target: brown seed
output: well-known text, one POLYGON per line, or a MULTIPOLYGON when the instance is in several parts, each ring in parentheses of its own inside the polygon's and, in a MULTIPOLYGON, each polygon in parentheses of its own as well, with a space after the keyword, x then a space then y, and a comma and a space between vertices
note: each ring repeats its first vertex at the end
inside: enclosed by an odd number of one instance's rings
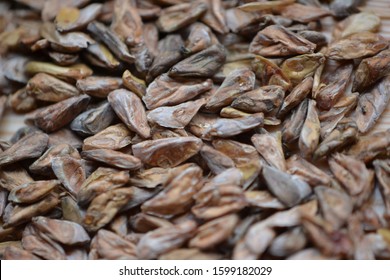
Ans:
POLYGON ((61 32, 66 32, 80 29, 86 26, 90 22, 94 20, 100 13, 102 9, 102 4, 91 4, 80 10, 76 8, 71 8, 65 7, 61 8, 56 16, 55 21, 56 29, 61 32))
POLYGON ((54 173, 58 179, 69 193, 76 196, 86 178, 86 172, 83 164, 80 159, 75 158, 71 156, 65 155, 66 156, 57 157, 53 158, 52 163, 52 169, 54 173))
POLYGON ((313 100, 309 100, 306 118, 303 125, 300 135, 299 140, 299 147, 304 157, 308 157, 312 155, 317 147, 319 143, 320 135, 320 122, 318 118, 318 113, 316 107, 316 102, 313 100))
POLYGON ((74 222, 52 219, 41 216, 38 217, 34 217, 32 221, 32 225, 39 231, 43 233, 50 238, 55 241, 68 246, 79 245, 87 244, 90 240, 90 238, 85 230, 82 226, 74 222))
POLYGON ((128 201, 132 199, 133 195, 133 189, 129 187, 124 188, 119 188, 110 190, 95 197, 91 202, 88 208, 84 219, 83 224, 86 229, 91 232, 96 231, 101 228, 108 224, 121 209, 123 207, 127 204, 128 201))
POLYGON ((182 50, 184 47, 184 43, 182 37, 179 35, 168 35, 158 42, 158 49, 159 55, 156 56, 151 66, 147 75, 146 79, 149 83, 153 81, 153 79, 169 70, 172 66, 178 62, 183 58, 184 54, 182 50))
POLYGON ((39 201, 50 193, 56 188, 60 186, 59 181, 55 180, 49 181, 37 181, 21 185, 14 188, 9 192, 8 200, 17 203, 22 203, 20 204, 26 203, 30 204, 39 201))
POLYGON ((282 104, 285 94, 281 86, 272 86, 267 86, 261 87, 252 91, 247 92, 240 95, 233 101, 231 105, 232 107, 246 112, 253 113, 257 113, 262 112, 265 114, 276 114, 282 104))
POLYGON ((186 43, 185 48, 185 52, 189 54, 195 53, 203 50, 219 42, 209 27, 201 23, 194 23, 188 27, 189 31, 189 34, 186 43))
POLYGON ((208 101, 205 107, 208 110, 212 111, 216 111, 222 107, 230 105, 234 99, 236 97, 247 91, 253 90, 255 82, 255 76, 253 72, 247 69, 237 69, 228 74, 222 84, 218 89, 211 97, 208 101))
POLYGON ((311 189, 307 183, 296 177, 291 175, 272 167, 264 166, 263 169, 263 176, 267 184, 269 190, 283 203, 287 206, 290 207, 296 206, 298 204, 311 193, 311 189))
POLYGON ((351 198, 347 194, 342 191, 321 186, 317 186, 314 190, 317 197, 321 212, 323 216, 326 221, 330 222, 334 230, 340 229, 347 221, 350 217, 352 213, 353 209, 353 204, 351 198))
POLYGON ((87 29, 90 32, 97 38, 103 42, 115 55, 119 59, 125 62, 129 63, 133 63, 135 59, 130 53, 126 45, 120 39, 117 34, 112 31, 102 23, 96 21, 92 21, 94 22, 89 23, 87 29))
POLYGON ((206 92, 212 88, 212 81, 209 79, 205 80, 195 79, 191 79, 181 80, 170 78, 168 75, 164 74, 154 80, 148 87, 145 95, 142 99, 148 109, 154 109, 163 106, 177 105, 181 103, 189 100, 193 98, 202 93, 206 92))
POLYGON ((356 114, 356 123, 358 127, 360 133, 364 133, 368 132, 375 124, 385 110, 388 103, 390 99, 390 95, 388 94, 388 90, 390 86, 390 76, 384 78, 373 88, 369 91, 359 96, 357 107, 355 112, 356 114))
POLYGON ((69 67, 63 67, 59 66, 49 63, 43 62, 31 61, 26 64, 25 71, 32 74, 45 73, 64 80, 66 81, 73 82, 79 79, 82 79, 92 75, 93 73, 91 69, 84 64, 76 64, 69 67))
POLYGON ((15 112, 20 113, 24 113, 29 112, 37 108, 37 100, 33 97, 28 95, 26 88, 21 88, 9 97, 9 101, 10 105, 15 112))
POLYGON ((12 191, 14 188, 24 184, 29 183, 34 181, 24 168, 21 167, 17 165, 10 165, 8 166, 4 166, 0 168, 0 187, 9 191, 12 191))
POLYGON ((188 125, 188 124, 198 111, 206 102, 204 99, 197 99, 199 100, 185 102, 175 106, 169 107, 164 107, 162 106, 148 112, 147 117, 150 122, 156 123, 163 127, 172 128, 183 128, 188 125))
POLYGON ((249 131, 255 128, 263 126, 264 122, 264 113, 259 113, 251 115, 245 117, 232 119, 228 118, 218 118, 215 123, 211 124, 203 133, 201 138, 206 140, 211 139, 215 137, 225 138, 237 135, 247 131, 249 131))
POLYGON ((352 75, 353 65, 350 63, 342 63, 332 60, 328 60, 325 65, 321 73, 320 84, 316 91, 315 91, 313 95, 315 98, 319 107, 327 110, 331 109, 345 92, 350 81, 352 75))
POLYGON ((140 79, 135 76, 128 70, 126 70, 123 74, 122 76, 123 84, 127 89, 133 92, 140 98, 142 98, 146 93, 146 85, 145 81, 140 79))
POLYGON ((389 160, 375 160, 373 163, 375 170, 376 177, 379 182, 379 187, 381 191, 386 209, 387 213, 390 214, 390 164, 389 160))
POLYGON ((256 149, 269 165, 277 168, 282 171, 286 171, 286 162, 284 156, 281 140, 281 135, 280 133, 274 136, 266 132, 263 134, 254 134, 251 138, 251 140, 256 149))
POLYGON ((117 115, 126 125, 129 129, 135 132, 144 138, 150 138, 150 128, 147 122, 146 114, 142 102, 137 95, 132 92, 128 91, 124 89, 119 89, 109 93, 108 100, 111 106, 117 115))
POLYGON ((83 150, 105 149, 118 150, 127 146, 132 143, 132 139, 133 135, 129 129, 125 125, 121 123, 116 125, 110 126, 96 134, 90 137, 84 139, 83 150))
POLYGON ((281 107, 278 113, 278 117, 282 117, 292 110, 295 107, 301 103, 308 95, 311 92, 313 84, 313 78, 311 77, 307 77, 294 88, 289 95, 285 98, 281 107))
POLYGON ((232 233, 237 224, 238 224, 239 220, 238 216, 234 214, 228 215, 215 219, 211 221, 207 222, 198 228, 196 234, 189 242, 189 247, 197 248, 205 250, 206 249, 212 248, 222 242, 226 240, 232 233))
POLYGON ((304 99, 300 104, 292 113, 290 117, 284 121, 282 131, 282 139, 284 143, 291 143, 295 141, 299 138, 301 132, 306 118, 308 108, 309 100, 310 99, 304 99))
POLYGON ((270 246, 269 251, 273 256, 282 257, 286 257, 291 255, 303 249, 307 243, 307 239, 301 227, 296 227, 290 230, 289 230, 275 238, 270 246))
POLYGON ((182 28, 196 21, 201 15, 205 13, 207 9, 207 5, 202 2, 195 2, 193 3, 187 3, 179 4, 163 9, 157 23, 159 30, 166 33, 170 33, 182 28))
POLYGON ((172 172, 171 177, 172 179, 166 183, 163 190, 154 197, 143 204, 141 208, 143 212, 156 216, 167 217, 167 218, 184 213, 189 210, 193 203, 193 197, 202 186, 202 170, 197 166, 196 166, 186 168, 184 171, 178 170, 180 172, 172 172))
POLYGON ((374 173, 372 170, 368 170, 363 162, 354 158, 355 157, 335 153, 329 160, 329 165, 332 172, 335 176, 342 184, 347 191, 353 199, 355 205, 360 206, 370 197, 374 187, 374 173))
POLYGON ((91 244, 94 244, 94 250, 96 250, 99 258, 104 259, 110 260, 114 260, 137 259, 136 245, 132 242, 110 231, 104 229, 100 229, 97 233, 91 244))
POLYGON ((93 135, 101 131, 109 126, 113 122, 115 118, 115 114, 110 104, 106 100, 96 105, 85 111, 76 117, 70 124, 70 128, 81 135, 93 135))
POLYGON ((40 132, 34 132, 25 136, 15 143, 8 149, 0 153, 0 166, 9 164, 17 162, 23 160, 32 158, 36 158, 42 155, 43 151, 46 149, 48 142, 49 138, 47 134, 40 132))
POLYGON ((166 168, 169 167, 174 167, 185 161, 194 155, 198 153, 200 149, 202 144, 201 140, 195 137, 175 137, 163 139, 144 141, 138 144, 132 146, 132 150, 135 157, 139 158, 144 163, 153 166, 157 166, 166 168))
POLYGON ((358 93, 353 93, 346 95, 342 96, 336 104, 328 111, 321 111, 319 115, 319 119, 321 124, 321 138, 326 138, 336 127, 341 120, 350 112, 354 109, 357 103, 358 99, 358 93))
POLYGON ((324 63, 325 59, 324 55, 320 53, 315 53, 313 54, 307 54, 301 55, 286 59, 283 63, 281 67, 282 71, 291 82, 295 85, 299 84, 305 78, 313 75, 317 68, 324 63))
POLYGON ((358 135, 358 129, 355 123, 348 123, 344 124, 340 124, 325 138, 323 140, 315 151, 313 155, 313 159, 318 159, 342 148, 352 143, 356 142, 358 135))
POLYGON ((368 56, 372 56, 387 48, 389 43, 380 35, 374 33, 368 32, 361 32, 359 33, 350 35, 330 45, 328 51, 328 55, 330 59, 341 60, 346 60, 350 59, 363 58, 368 56))
POLYGON ((53 146, 46 150, 46 152, 38 159, 33 163, 30 165, 29 170, 34 173, 43 175, 48 174, 51 172, 52 162, 55 157, 67 156, 68 155, 76 159, 81 159, 81 158, 77 150, 73 147, 68 144, 58 144, 60 145, 53 146))
POLYGON ((215 177, 210 182, 206 183, 194 197, 195 203, 191 210, 194 215, 199 219, 210 220, 230 213, 234 213, 244 208, 247 204, 242 188, 239 185, 243 175, 236 169, 228 169, 215 177), (234 173, 230 172, 234 171, 234 173))
POLYGON ((83 183, 77 195, 79 205, 84 206, 88 205, 95 197, 107 191, 122 187, 129 182, 130 177, 128 172, 124 171, 120 171, 115 169, 109 168, 100 167, 90 175, 83 183))
POLYGON ((331 12, 325 8, 312 6, 310 5, 303 5, 298 3, 294 3, 294 4, 284 6, 281 10, 281 15, 284 17, 292 19, 292 20, 304 23, 307 23, 318 20, 324 17, 330 16, 331 12))
POLYGON ((203 145, 200 151, 200 154, 205 161, 206 161, 207 165, 213 173, 217 175, 217 174, 221 173, 226 170, 235 166, 234 162, 231 158, 219 151, 207 145, 203 145))
POLYGON ((4 260, 40 260, 40 258, 29 252, 28 251, 21 248, 19 248, 15 246, 10 246, 5 249, 4 254, 3 256, 4 260))
POLYGON ((300 36, 290 31, 282 26, 272 25, 265 28, 258 33, 254 38, 249 47, 249 51, 255 54, 267 57, 280 56, 287 56, 301 54, 313 53, 316 47, 316 45, 307 40, 300 36))
POLYGON ((311 187, 315 187, 319 185, 328 186, 332 183, 332 179, 329 175, 319 168, 298 155, 294 155, 286 160, 288 170, 287 172, 298 177, 302 180, 309 184, 311 187))
POLYGON ((220 44, 216 44, 208 48, 185 59, 174 65, 168 73, 168 75, 175 78, 179 77, 183 77, 206 78, 213 76, 217 71, 224 63, 226 59, 226 55, 224 47, 220 44))
POLYGON ((32 117, 35 125, 45 131, 49 132, 53 132, 61 128, 69 123, 81 112, 86 108, 90 100, 90 97, 86 95, 82 95, 70 98, 47 107, 40 110, 32 117))
POLYGON ((81 156, 86 159, 97 161, 108 165, 122 169, 133 170, 137 170, 142 166, 141 161, 137 158, 131 155, 112 150, 108 149, 93 149, 81 152, 81 156))
POLYGON ((170 251, 179 247, 185 242, 193 236, 196 229, 196 223, 192 221, 185 221, 181 223, 170 227, 166 227, 158 228, 144 235, 141 239, 137 245, 137 254, 140 259, 155 259, 159 256, 170 251))
POLYGON ((4 227, 10 227, 22 224, 30 221, 33 217, 45 214, 51 210, 59 204, 58 196, 52 193, 41 200, 33 204, 25 206, 19 205, 12 206, 11 204, 8 205, 3 216, 4 227))
POLYGON ((243 187, 246 188, 257 178, 261 170, 262 166, 259 155, 257 151, 253 146, 241 143, 236 141, 224 139, 217 139, 212 142, 213 147, 217 150, 223 153, 228 156, 234 161, 235 165, 242 173, 243 187))

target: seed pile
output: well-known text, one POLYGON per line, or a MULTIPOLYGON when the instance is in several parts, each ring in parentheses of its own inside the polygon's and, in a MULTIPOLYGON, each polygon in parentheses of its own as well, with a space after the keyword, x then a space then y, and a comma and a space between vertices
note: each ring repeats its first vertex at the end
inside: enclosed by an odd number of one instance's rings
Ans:
POLYGON ((276 1, 200 0, 125 0, 103 1, 75 0, 17 0, 0 3, 0 113, 7 108, 26 116, 26 124, 8 141, 0 141, 0 258, 5 259, 390 259, 390 130, 370 133, 390 100, 390 43, 379 34, 380 20, 376 15, 359 11, 360 1, 280 0, 276 1), (333 35, 327 37, 322 28, 322 18, 334 19, 333 35))

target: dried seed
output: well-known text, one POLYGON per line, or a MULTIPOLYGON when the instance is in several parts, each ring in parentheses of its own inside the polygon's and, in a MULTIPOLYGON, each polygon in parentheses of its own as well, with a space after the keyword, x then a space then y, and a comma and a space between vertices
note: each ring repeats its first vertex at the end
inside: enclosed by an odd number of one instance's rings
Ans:
POLYGON ((137 259, 136 247, 134 243, 112 232, 107 230, 102 229, 97 232, 95 237, 92 242, 96 248, 97 254, 101 259, 114 260, 118 260, 137 259))
POLYGON ((387 131, 382 131, 374 133, 370 135, 358 138, 358 142, 349 149, 347 154, 355 157, 366 162, 370 162, 378 156, 383 155, 390 155, 390 130, 385 130, 387 131))
MULTIPOLYGON (((77 88, 82 92, 95 97, 105 97, 107 96, 109 92, 118 88, 121 84, 120 79, 115 78, 101 77, 87 77, 83 79, 79 79, 76 84, 77 88)), ((43 74, 37 74, 40 75, 45 75, 43 74)))
POLYGON ((201 15, 205 13, 207 9, 207 5, 202 2, 195 2, 193 3, 188 3, 178 4, 167 8, 162 10, 161 14, 156 23, 161 32, 170 33, 176 31, 196 21, 201 15))
POLYGON ((123 124, 115 124, 117 125, 110 126, 106 128, 92 136, 84 139, 83 150, 105 149, 118 150, 127 146, 131 144, 133 135, 129 129, 123 124))
POLYGON ((289 173, 298 177, 302 180, 309 184, 311 187, 315 187, 319 185, 325 186, 329 186, 332 182, 332 178, 326 173, 314 165, 307 161, 303 158, 296 155, 294 155, 286 160, 288 172, 289 173))
POLYGON ((212 111, 216 111, 222 107, 230 105, 235 98, 243 93, 254 89, 255 81, 255 76, 253 72, 247 69, 238 69, 229 73, 226 77, 222 84, 218 89, 211 97, 208 101, 205 107, 208 110, 212 111))
POLYGON ((146 94, 142 99, 148 109, 153 109, 157 108, 161 106, 166 106, 177 105, 181 103, 189 100, 193 98, 202 93, 206 92, 212 88, 212 81, 209 79, 205 80, 195 79, 191 79, 181 80, 170 78, 166 73, 157 78, 149 85, 147 89, 146 94))
POLYGON ((341 60, 346 60, 359 58, 363 58, 368 56, 372 56, 387 48, 389 43, 380 35, 369 32, 358 32, 360 33, 350 35, 330 45, 328 51, 328 56, 330 59, 341 60))
POLYGON ((122 169, 133 170, 137 170, 142 166, 141 161, 137 158, 131 155, 108 149, 93 149, 81 152, 81 156, 86 159, 97 161, 115 167, 122 169))
POLYGON ((143 236, 139 242, 137 246, 137 254, 140 259, 155 259, 161 255, 179 247, 185 242, 193 236, 196 229, 196 223, 192 221, 186 221, 179 224, 175 225, 171 227, 165 227, 159 228, 148 233, 143 236))
POLYGON ((129 187, 124 188, 119 188, 110 190, 95 197, 91 202, 88 208, 84 219, 83 224, 86 229, 91 232, 96 231, 101 228, 108 224, 121 209, 123 207, 132 199, 133 195, 133 189, 129 187))
POLYGON ((325 220, 329 222, 332 226, 334 230, 338 230, 347 222, 351 215, 353 210, 353 204, 351 198, 347 194, 340 190, 332 189, 328 187, 318 186, 314 190, 317 197, 321 212, 325 220))
POLYGON ((313 78, 311 77, 307 77, 298 84, 284 100, 282 105, 278 113, 278 117, 283 117, 285 115, 295 107, 301 103, 308 95, 311 91, 313 86, 313 78))
POLYGON ((356 71, 352 89, 354 91, 361 91, 367 88, 372 85, 380 79, 390 74, 390 50, 385 50, 372 57, 366 58, 361 61, 356 71))
POLYGON ((328 135, 323 140, 315 151, 313 155, 313 159, 318 159, 324 156, 326 156, 333 152, 341 149, 349 144, 353 143, 357 140, 358 134, 358 129, 355 123, 348 123, 344 124, 340 124, 328 135))
POLYGON ((44 234, 53 240, 62 244, 70 246, 75 245, 82 245, 88 243, 90 240, 90 238, 85 230, 82 226, 74 222, 52 219, 41 216, 33 218, 32 224, 36 229, 44 234))
POLYGON ((79 205, 84 206, 88 205, 95 197, 108 191, 111 190, 122 187, 128 183, 130 179, 129 173, 125 171, 120 171, 115 169, 109 168, 100 167, 90 175, 83 183, 79 191, 77 196, 79 205))
POLYGON ((368 132, 375 124, 379 118, 385 110, 388 103, 390 99, 390 95, 388 94, 388 90, 390 86, 390 76, 384 78, 373 88, 370 91, 360 95, 355 113, 356 113, 356 123, 359 129, 359 132, 364 133, 368 132))
POLYGON ((43 109, 38 111, 33 118, 35 125, 45 131, 49 132, 53 132, 58 130, 72 121, 76 115, 83 111, 87 106, 90 100, 90 97, 86 95, 82 95, 70 98, 47 107, 43 109))
POLYGON ((329 165, 331 170, 335 177, 339 180, 350 195, 353 199, 355 205, 360 206, 370 197, 374 187, 374 173, 372 170, 368 170, 363 162, 354 158, 355 157, 335 153, 329 160, 329 165))
POLYGON ((291 143, 298 139, 301 133, 306 117, 308 109, 309 99, 304 99, 300 104, 292 113, 289 119, 286 119, 283 124, 282 133, 282 139, 284 143, 291 143))
POLYGON ((71 122, 70 127, 72 130, 82 135, 94 135, 108 127, 115 119, 115 114, 111 106, 108 102, 105 101, 85 111, 79 115, 71 122))
POLYGON ((264 178, 267 183, 268 188, 279 200, 287 206, 290 207, 296 206, 298 204, 311 193, 311 189, 307 183, 298 178, 272 167, 264 166, 262 175, 263 174, 264 178))
POLYGON ((65 7, 61 8, 56 16, 55 21, 56 29, 61 32, 66 32, 80 29, 86 26, 90 22, 94 20, 100 13, 102 9, 102 4, 91 4, 80 10, 76 8, 71 8, 65 7))
POLYGON ((103 24, 96 21, 92 21, 94 22, 89 23, 87 29, 90 32, 97 38, 103 42, 115 55, 119 59, 125 62, 129 63, 133 63, 135 59, 130 53, 126 45, 120 39, 117 34, 116 34, 103 24))
POLYGON ((150 128, 147 122, 146 114, 142 102, 138 96, 132 92, 128 91, 124 89, 119 89, 112 92, 108 95, 108 101, 117 115, 126 125, 129 129, 135 132, 144 138, 150 138, 150 128))
POLYGON ((59 204, 59 200, 57 196, 52 193, 41 200, 33 204, 25 206, 19 205, 12 206, 10 203, 6 208, 4 215, 3 214, 4 227, 11 227, 19 225, 24 223, 30 221, 33 217, 45 214, 51 210, 59 204))
POLYGON ((202 171, 198 166, 189 167, 181 172, 178 170, 180 172, 172 172, 171 178, 165 185, 163 190, 154 197, 143 204, 141 208, 143 212, 156 216, 169 217, 184 213, 192 206, 193 201, 193 197, 201 187, 202 180, 202 171))
POLYGON ((269 165, 277 168, 282 171, 286 171, 286 162, 284 156, 281 140, 281 134, 276 135, 274 136, 266 133, 264 134, 254 134, 251 138, 251 140, 256 149, 269 165))
POLYGON ((197 99, 199 100, 185 102, 175 106, 169 107, 164 107, 162 106, 150 111, 147 115, 147 119, 151 122, 156 123, 163 127, 172 128, 183 128, 188 125, 191 120, 199 110, 206 102, 204 99, 197 99))
POLYGON ((60 186, 59 181, 55 180, 49 181, 37 181, 29 183, 24 184, 16 187, 11 190, 8 197, 8 200, 17 203, 28 203, 28 204, 36 202, 40 200, 52 192, 55 188, 60 186))
POLYGON ((299 140, 299 146, 300 150, 304 156, 304 157, 308 157, 312 155, 316 149, 319 143, 320 135, 320 122, 318 117, 318 113, 316 107, 316 102, 313 100, 309 100, 306 118, 303 125, 300 135, 299 140))
POLYGON ((169 167, 174 167, 185 161, 194 155, 198 153, 200 149, 202 144, 201 140, 195 137, 175 137, 163 139, 144 141, 138 144, 132 146, 132 150, 135 157, 139 158, 144 163, 153 166, 157 166, 166 168, 169 167))
POLYGON ((320 83, 313 95, 315 98, 319 107, 328 110, 332 108, 336 104, 339 99, 345 92, 350 81, 352 75, 353 65, 350 63, 340 63, 336 61, 332 60, 328 60, 325 65, 323 69, 321 74, 320 83))
POLYGON ((286 257, 298 252, 304 248, 307 243, 307 239, 301 227, 296 227, 282 234, 275 238, 270 246, 269 251, 271 255, 279 257, 286 257))
POLYGON ((55 175, 65 188, 65 189, 73 195, 77 195, 82 185, 86 178, 86 174, 85 169, 80 159, 75 158, 71 156, 66 155, 59 157, 54 157, 52 161, 52 169, 55 175))
POLYGON ((146 93, 146 86, 145 81, 140 79, 136 77, 128 70, 126 70, 123 74, 122 76, 123 84, 127 89, 133 92, 140 98, 142 98, 146 93))
POLYGON ((251 115, 245 117, 232 119, 226 118, 218 118, 215 123, 211 124, 204 132, 201 137, 201 138, 206 140, 215 137, 219 137, 224 138, 234 136, 253 129, 259 127, 263 126, 264 122, 264 113, 259 113, 251 115))
POLYGON ((281 68, 283 72, 291 82, 295 85, 299 84, 305 78, 313 75, 317 68, 324 63, 325 59, 324 55, 320 53, 316 53, 312 54, 306 54, 286 59, 282 64, 281 68))
POLYGON ((213 76, 221 66, 225 63, 226 57, 225 49, 221 44, 216 44, 185 59, 174 65, 168 73, 172 77, 199 77, 197 78, 205 77, 205 78, 213 76))
POLYGON ((23 160, 32 158, 36 158, 42 155, 47 146, 49 138, 47 134, 40 132, 34 132, 25 136, 15 143, 8 149, 0 153, 0 166, 9 164, 17 162, 23 160))
POLYGON ((320 111, 319 118, 321 126, 321 138, 326 138, 336 127, 346 115, 352 111, 355 107, 357 103, 358 97, 357 93, 341 96, 338 102, 328 111, 320 111))
POLYGON ((232 233, 239 221, 239 219, 237 215, 232 214, 215 219, 211 221, 207 222, 198 228, 196 234, 189 242, 189 247, 197 248, 205 250, 213 247, 226 240, 232 233))
POLYGON ((249 47, 249 51, 255 54, 267 57, 282 56, 288 56, 292 55, 313 53, 316 47, 316 45, 307 40, 300 36, 290 31, 282 26, 276 25, 272 25, 265 28, 258 33, 254 38, 249 47))

